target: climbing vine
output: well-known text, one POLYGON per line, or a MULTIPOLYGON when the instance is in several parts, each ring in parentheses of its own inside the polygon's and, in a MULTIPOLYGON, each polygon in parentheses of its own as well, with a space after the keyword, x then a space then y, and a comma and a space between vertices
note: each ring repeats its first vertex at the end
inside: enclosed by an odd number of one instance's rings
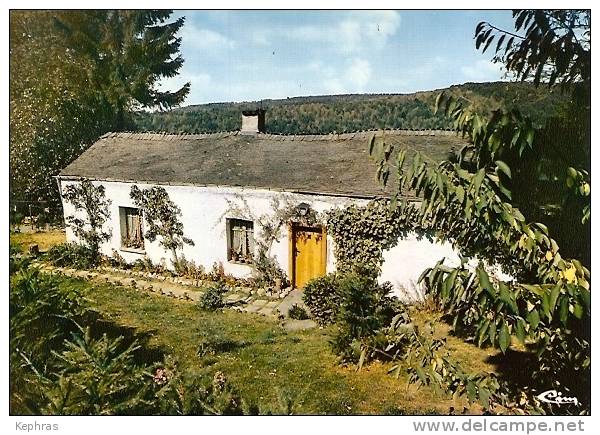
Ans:
POLYGON ((332 236, 335 243, 335 256, 339 270, 352 270, 359 266, 368 270, 375 274, 379 274, 383 259, 383 252, 393 247, 410 232, 415 232, 421 237, 431 238, 433 233, 416 222, 416 210, 411 208, 390 210, 387 200, 380 199, 368 202, 365 206, 351 205, 345 208, 332 209, 326 213, 326 218, 329 232, 332 236))
POLYGON ((252 265, 255 271, 255 278, 258 286, 273 286, 276 280, 280 280, 282 285, 287 284, 288 279, 284 271, 280 268, 276 258, 271 254, 272 244, 283 237, 282 231, 286 225, 293 222, 309 226, 319 223, 321 219, 318 213, 310 207, 305 207, 306 215, 300 212, 299 203, 286 196, 272 198, 270 204, 270 212, 258 216, 252 209, 245 198, 240 194, 235 194, 233 200, 226 199, 228 207, 216 222, 222 222, 224 217, 231 217, 251 220, 257 224, 258 229, 255 233, 255 243, 257 248, 252 265))
POLYGON ((181 210, 170 198, 167 192, 163 187, 155 186, 145 189, 140 189, 136 184, 131 187, 130 197, 138 208, 143 212, 144 218, 149 227, 145 230, 145 237, 152 242, 160 236, 160 245, 166 249, 171 251, 175 268, 179 268, 179 258, 176 250, 181 248, 186 244, 193 246, 194 242, 190 239, 184 236, 183 225, 180 220, 181 210))
POLYGON ((89 248, 96 260, 99 256, 99 247, 101 243, 109 239, 111 235, 110 231, 104 231, 103 226, 109 217, 110 213, 108 208, 111 202, 105 195, 105 189, 103 185, 95 186, 89 179, 82 179, 79 184, 70 184, 65 187, 62 195, 64 199, 72 204, 77 211, 83 211, 86 215, 85 219, 80 217, 72 216, 66 216, 66 222, 72 229, 74 234, 89 248))

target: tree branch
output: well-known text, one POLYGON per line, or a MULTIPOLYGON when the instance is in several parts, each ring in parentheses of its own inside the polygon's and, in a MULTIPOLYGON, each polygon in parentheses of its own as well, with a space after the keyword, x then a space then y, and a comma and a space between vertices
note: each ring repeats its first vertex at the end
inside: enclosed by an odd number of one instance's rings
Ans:
POLYGON ((522 40, 525 40, 526 38, 517 34, 499 28, 493 25, 488 22, 484 22, 486 26, 504 34, 512 36, 518 38, 522 40))

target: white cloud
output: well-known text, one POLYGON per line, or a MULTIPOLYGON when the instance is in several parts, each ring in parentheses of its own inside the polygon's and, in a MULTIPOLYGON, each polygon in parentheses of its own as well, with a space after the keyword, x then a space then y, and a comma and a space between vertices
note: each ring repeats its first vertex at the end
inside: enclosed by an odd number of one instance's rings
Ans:
POLYGON ((310 76, 319 78, 313 82, 313 93, 336 94, 344 94, 364 91, 372 77, 372 67, 368 60, 361 58, 352 58, 339 67, 334 67, 330 64, 325 64, 320 61, 314 61, 310 62, 306 65, 306 69, 310 76))
MULTIPOLYGON (((346 54, 383 48, 387 43, 390 37, 394 35, 400 26, 400 14, 395 11, 354 11, 349 13, 340 21, 335 21, 328 25, 318 25, 310 24, 287 28, 281 36, 309 43, 330 45, 334 49, 346 54)), ((270 38, 277 37, 271 34, 270 38)))
POLYGON ((462 66, 460 69, 466 79, 476 81, 492 81, 499 80, 503 73, 503 69, 501 64, 496 64, 488 60, 481 59, 476 61, 473 65, 467 66, 462 66))
POLYGON ((186 23, 181 31, 183 42, 189 49, 196 50, 201 50, 211 52, 219 52, 223 50, 232 49, 236 46, 235 41, 224 35, 215 31, 205 28, 200 28, 195 26, 191 23, 186 23))
MULTIPOLYGON (((158 85, 159 90, 164 91, 175 91, 181 88, 185 83, 190 82, 191 86, 190 92, 186 100, 182 105, 189 104, 199 101, 205 101, 208 90, 213 86, 211 75, 202 72, 192 73, 182 71, 182 74, 169 78, 163 78, 158 85)), ((185 65, 183 69, 185 70, 185 65)))
POLYGON ((301 84, 291 80, 285 79, 273 79, 265 80, 258 77, 256 80, 241 82, 230 82, 222 83, 218 86, 212 87, 210 91, 215 96, 204 100, 209 101, 257 101, 262 99, 277 98, 283 98, 290 96, 303 95, 303 90, 301 84))
POLYGON ((351 62, 346 72, 346 76, 348 81, 353 84, 355 89, 362 91, 368 83, 371 77, 372 73, 371 67, 369 62, 364 59, 355 58, 351 62))
POLYGON ((349 93, 348 89, 347 89, 339 78, 332 77, 324 80, 322 89, 321 93, 326 94, 345 94, 349 93))
POLYGON ((269 45, 269 32, 266 31, 261 29, 254 29, 250 34, 250 39, 255 45, 260 46, 265 46, 269 45))

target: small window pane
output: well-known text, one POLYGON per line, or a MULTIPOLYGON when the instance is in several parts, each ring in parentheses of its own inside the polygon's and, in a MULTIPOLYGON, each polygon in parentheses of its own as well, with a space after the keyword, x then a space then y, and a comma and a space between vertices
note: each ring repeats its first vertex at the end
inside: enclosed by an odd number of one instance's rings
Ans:
POLYGON ((123 207, 122 218, 124 221, 124 226, 122 236, 122 246, 127 248, 142 249, 144 248, 144 243, 142 223, 143 219, 139 209, 135 208, 123 207))
POLYGON ((228 251, 227 257, 229 261, 244 263, 252 263, 252 259, 254 250, 253 222, 239 219, 228 219, 227 222, 228 233, 227 237, 228 247, 227 245, 228 251))

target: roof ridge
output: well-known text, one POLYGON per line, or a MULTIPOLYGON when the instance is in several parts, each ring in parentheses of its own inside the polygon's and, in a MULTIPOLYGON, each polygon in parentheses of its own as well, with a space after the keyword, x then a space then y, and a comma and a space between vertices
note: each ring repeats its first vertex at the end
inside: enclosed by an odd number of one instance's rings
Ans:
POLYGON ((371 130, 366 130, 338 133, 314 134, 292 134, 288 135, 269 133, 258 133, 259 137, 278 140, 283 140, 287 139, 295 141, 302 141, 321 140, 325 139, 332 140, 347 140, 355 138, 367 138, 374 134, 388 134, 412 136, 447 136, 455 134, 455 130, 431 129, 373 129, 371 130))
POLYGON ((142 140, 171 140, 175 139, 190 140, 194 140, 208 138, 221 138, 238 135, 239 131, 227 131, 207 133, 178 133, 156 132, 134 132, 126 131, 124 132, 108 132, 101 136, 100 139, 115 138, 142 140))
MULTIPOLYGON (((455 134, 455 130, 433 129, 372 129, 348 132, 336 133, 312 134, 292 134, 268 133, 258 133, 255 137, 279 140, 307 141, 328 139, 329 140, 347 140, 355 138, 367 138, 375 134, 390 134, 410 136, 446 136, 455 134)), ((239 135, 239 131, 228 131, 205 133, 178 133, 156 132, 108 132, 101 136, 100 139, 117 138, 140 140, 194 140, 212 138, 222 138, 239 135)))

